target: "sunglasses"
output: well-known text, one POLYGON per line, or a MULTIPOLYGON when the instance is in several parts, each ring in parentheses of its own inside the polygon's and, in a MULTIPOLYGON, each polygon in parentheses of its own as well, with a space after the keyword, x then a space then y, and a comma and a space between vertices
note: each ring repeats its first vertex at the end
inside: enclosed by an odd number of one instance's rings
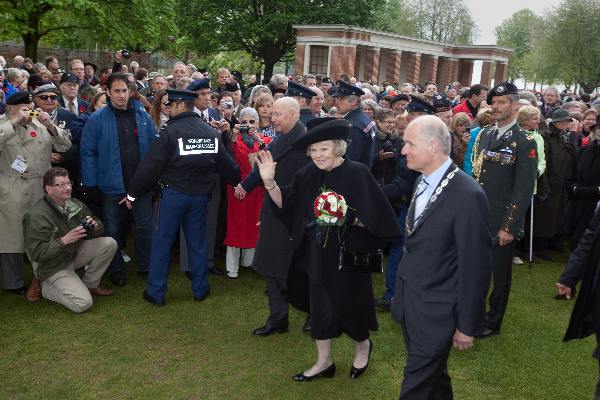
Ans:
POLYGON ((56 95, 38 95, 37 97, 42 100, 45 101, 49 99, 53 101, 57 99, 59 97, 56 95))
POLYGON ((248 120, 244 120, 240 121, 240 124, 245 125, 252 125, 256 123, 256 121, 252 119, 248 120))

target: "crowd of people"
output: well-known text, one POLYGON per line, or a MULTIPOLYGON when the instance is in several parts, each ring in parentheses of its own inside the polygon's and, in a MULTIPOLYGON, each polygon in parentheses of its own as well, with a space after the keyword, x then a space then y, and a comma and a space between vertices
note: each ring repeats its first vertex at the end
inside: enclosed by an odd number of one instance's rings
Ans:
POLYGON ((1 55, 0 132, 0 262, 3 288, 35 302, 45 298, 80 313, 93 306, 92 296, 110 296, 113 291, 100 285, 104 275, 116 287, 127 285, 125 242, 132 240, 137 277, 148 282, 142 298, 155 306, 166 306, 167 283, 174 247, 178 245, 180 269, 190 278, 194 300, 203 301, 210 293, 208 273, 237 280, 241 268, 251 268, 265 277, 269 311, 265 324, 252 331, 257 337, 287 332, 289 303, 308 313, 303 328, 316 340, 317 363, 293 377, 297 382, 335 375, 330 341, 345 332, 357 345, 349 377, 356 379, 366 371, 373 346, 369 332, 377 329, 376 307, 389 311, 402 326, 408 353, 400 399, 453 398, 446 364, 451 345, 461 350, 471 347, 474 339, 499 335, 509 301, 513 264, 554 259, 556 252, 574 251, 556 286, 558 299, 572 299, 579 280, 584 282, 566 339, 600 333, 600 297, 597 280, 600 179, 600 97, 548 87, 541 93, 517 89, 511 82, 463 87, 460 82, 392 83, 360 82, 344 73, 335 82, 327 76, 275 74, 264 84, 223 67, 213 73, 177 61, 168 75, 144 68, 118 50, 111 68, 73 58, 64 72, 56 56, 40 64, 16 55, 9 68, 1 55), (374 296, 369 272, 383 269, 383 251, 388 251, 385 293, 374 296), (24 254, 33 268, 33 279, 27 286, 23 278, 24 254), (223 255, 226 272, 214 260, 223 255), (75 271, 85 268, 82 279, 75 271))

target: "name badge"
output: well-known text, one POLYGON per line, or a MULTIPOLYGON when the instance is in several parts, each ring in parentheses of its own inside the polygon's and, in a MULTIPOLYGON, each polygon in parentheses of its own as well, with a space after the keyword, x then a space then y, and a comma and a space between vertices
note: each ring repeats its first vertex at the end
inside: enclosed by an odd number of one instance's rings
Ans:
POLYGON ((16 171, 22 174, 26 171, 28 166, 24 157, 20 155, 18 155, 11 165, 11 168, 16 171))
POLYGON ((179 155, 182 156, 188 155, 207 154, 214 154, 218 153, 218 140, 215 138, 178 138, 179 148, 179 155))

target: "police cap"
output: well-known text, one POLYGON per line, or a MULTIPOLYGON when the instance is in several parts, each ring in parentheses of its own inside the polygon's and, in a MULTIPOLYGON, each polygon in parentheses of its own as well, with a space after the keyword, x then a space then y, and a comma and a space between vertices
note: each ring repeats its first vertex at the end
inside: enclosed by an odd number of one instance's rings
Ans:
POLYGON ((344 81, 340 80, 332 97, 344 97, 353 95, 357 96, 361 96, 365 94, 363 90, 359 88, 344 81))
POLYGON ((317 94, 309 88, 301 84, 299 84, 293 81, 289 81, 287 91, 285 96, 296 97, 303 97, 308 99, 312 99, 317 94))
POLYGON ((210 79, 206 78, 201 78, 203 79, 198 79, 193 81, 188 85, 186 89, 189 91, 195 91, 193 92, 203 89, 210 89, 210 79))
POLYGON ((435 113, 435 110, 431 104, 417 96, 412 96, 410 103, 407 105, 406 110, 408 112, 418 112, 425 113, 431 115, 435 113))
POLYGON ((180 101, 183 102, 193 102, 199 96, 196 92, 188 90, 167 89, 167 93, 168 97, 167 103, 164 105, 170 105, 174 102, 180 101))

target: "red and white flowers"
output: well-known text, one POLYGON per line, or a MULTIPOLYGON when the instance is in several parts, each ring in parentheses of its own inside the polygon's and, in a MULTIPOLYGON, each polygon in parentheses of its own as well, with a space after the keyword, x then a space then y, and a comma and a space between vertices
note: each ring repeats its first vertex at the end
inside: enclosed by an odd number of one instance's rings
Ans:
POLYGON ((322 189, 322 192, 315 198, 314 205, 314 212, 317 224, 324 226, 343 226, 346 221, 346 219, 348 208, 347 202, 343 196, 334 191, 322 189))

